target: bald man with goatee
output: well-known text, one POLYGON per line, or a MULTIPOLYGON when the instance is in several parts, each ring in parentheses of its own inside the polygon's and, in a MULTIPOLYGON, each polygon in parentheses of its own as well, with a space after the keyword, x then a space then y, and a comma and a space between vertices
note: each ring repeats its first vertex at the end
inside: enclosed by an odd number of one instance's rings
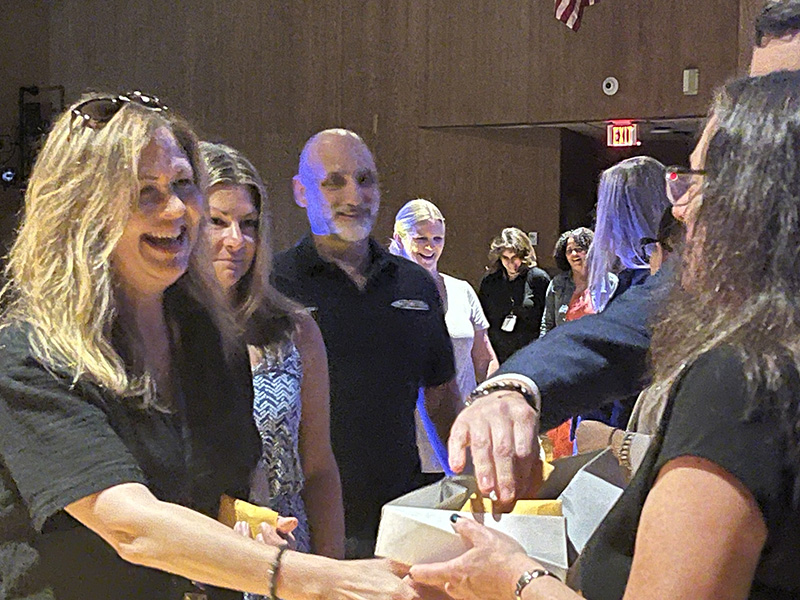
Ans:
POLYGON ((454 382, 454 358, 444 319, 443 306, 432 278, 416 263, 389 254, 370 236, 380 205, 378 175, 373 156, 361 138, 350 130, 333 129, 314 134, 304 146, 293 183, 295 202, 306 211, 311 231, 297 245, 275 258, 273 282, 280 291, 306 306, 319 323, 327 348, 331 383, 331 439, 342 479, 347 539, 345 552, 349 558, 372 556, 382 504, 430 481, 421 471, 416 445, 414 412, 420 388, 424 388, 424 403, 441 439, 446 440, 460 402, 454 382))

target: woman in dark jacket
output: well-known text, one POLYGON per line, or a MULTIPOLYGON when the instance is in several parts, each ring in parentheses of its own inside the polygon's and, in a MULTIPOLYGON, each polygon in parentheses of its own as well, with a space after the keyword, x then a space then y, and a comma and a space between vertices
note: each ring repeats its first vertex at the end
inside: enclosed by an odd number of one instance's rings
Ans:
POLYGON ((491 243, 489 257, 491 264, 490 270, 481 281, 478 296, 490 325, 489 332, 490 341, 501 364, 517 350, 538 338, 544 307, 545 295, 550 279, 546 272, 537 267, 536 254, 527 234, 514 226, 504 229, 491 243))

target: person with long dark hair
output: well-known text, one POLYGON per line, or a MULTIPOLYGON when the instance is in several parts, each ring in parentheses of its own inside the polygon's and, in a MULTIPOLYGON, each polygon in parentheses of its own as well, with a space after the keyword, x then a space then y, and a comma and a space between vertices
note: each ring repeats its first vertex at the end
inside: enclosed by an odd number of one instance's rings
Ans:
MULTIPOLYGON (((675 216, 687 223, 687 241, 683 256, 683 267, 654 326, 652 408, 661 416, 656 436, 636 476, 585 547, 580 583, 584 597, 594 600, 660 598, 683 599, 797 598, 800 594, 800 572, 797 568, 800 533, 800 289, 800 166, 796 150, 800 145, 800 72, 783 72, 736 81, 726 86, 713 107, 713 114, 691 159, 691 169, 673 168, 667 171, 675 216)), ((525 600, 578 598, 512 541, 467 519, 456 519, 456 530, 470 542, 470 551, 448 563, 413 567, 414 580, 441 585, 457 598, 510 598, 514 591, 525 600)))

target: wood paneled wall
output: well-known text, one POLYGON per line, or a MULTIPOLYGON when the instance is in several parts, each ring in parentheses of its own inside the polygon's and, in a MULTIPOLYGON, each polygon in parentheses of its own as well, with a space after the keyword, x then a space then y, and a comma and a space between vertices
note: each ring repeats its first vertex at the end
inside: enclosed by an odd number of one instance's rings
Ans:
POLYGON ((739 9, 738 0, 616 0, 585 8, 581 30, 575 33, 553 18, 553 3, 512 0, 491 3, 480 0, 460 0, 458 9, 444 17, 446 2, 429 2, 428 85, 425 90, 425 123, 429 125, 480 124, 532 122, 558 122, 614 118, 684 116, 704 114, 714 88, 733 74, 737 65, 739 9), (682 95, 682 69, 691 67, 700 68, 700 93, 696 96, 682 95), (613 98, 602 94, 601 83, 608 75, 618 78, 621 87, 613 98))
POLYGON ((559 161, 561 149, 560 132, 556 129, 484 130, 476 129, 444 131, 424 131, 421 136, 418 168, 420 194, 438 205, 446 218, 447 242, 440 266, 443 271, 474 281, 482 275, 491 239, 505 227, 516 226, 527 232, 538 231, 539 243, 537 250, 541 264, 550 267, 554 264, 550 254, 559 233, 559 209, 551 202, 559 197, 560 174, 559 161))
POLYGON ((18 3, 19 11, 43 22, 47 47, 39 47, 30 82, 64 84, 70 100, 87 88, 115 90, 138 88, 156 93, 195 123, 202 136, 238 147, 251 158, 267 181, 275 215, 274 245, 280 249, 297 239, 306 229, 305 214, 293 204, 290 183, 301 146, 310 134, 325 127, 344 126, 359 132, 374 151, 381 175, 384 203, 375 236, 387 240, 395 212, 407 199, 422 196, 439 203, 447 218, 449 237, 442 268, 476 282, 482 273, 488 241, 503 226, 515 224, 540 234, 540 254, 545 264, 559 228, 561 135, 551 130, 499 131, 432 129, 439 126, 703 114, 713 85, 735 72, 739 50, 739 14, 747 0, 613 0, 587 8, 582 29, 576 34, 554 19, 552 1, 503 0, 316 0, 312 2, 273 0, 201 0, 170 4, 159 0, 61 0, 57 3, 18 3), (700 67, 701 95, 691 98, 680 94, 682 68, 700 67), (618 77, 622 88, 611 99, 600 93, 600 83, 607 74, 618 77))
POLYGON ((160 0, 142 0, 121 10, 98 0, 65 0, 51 8, 51 22, 55 24, 50 45, 50 68, 73 98, 86 88, 118 90, 136 87, 156 93, 192 120, 204 137, 227 142, 243 150, 255 163, 268 183, 275 215, 275 247, 286 247, 306 231, 305 214, 292 202, 290 182, 302 144, 309 135, 325 127, 342 126, 360 132, 375 153, 382 181, 383 205, 375 236, 382 241, 389 238, 394 214, 407 199, 430 196, 446 213, 449 235, 442 267, 476 282, 481 275, 489 240, 505 225, 516 223, 551 239, 558 230, 558 136, 550 132, 528 132, 524 141, 426 132, 418 128, 427 74, 425 67, 432 5, 423 1, 341 0, 306 3, 200 0, 188 6, 166 8, 160 0), (498 211, 485 211, 486 204, 496 204, 498 211))

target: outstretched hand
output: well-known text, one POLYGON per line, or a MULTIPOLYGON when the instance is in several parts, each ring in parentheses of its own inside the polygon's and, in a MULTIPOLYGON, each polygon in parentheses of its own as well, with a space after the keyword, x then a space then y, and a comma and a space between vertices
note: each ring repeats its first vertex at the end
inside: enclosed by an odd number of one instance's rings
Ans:
POLYGON ((470 448, 479 490, 486 496, 492 496, 498 512, 509 512, 518 499, 532 493, 537 480, 533 475, 541 470, 535 468, 539 459, 538 432, 539 422, 538 415, 521 394, 511 391, 498 391, 479 398, 459 414, 451 429, 448 445, 450 468, 458 474, 466 467, 466 448, 470 448))
POLYGON ((468 518, 457 518, 453 527, 470 548, 464 554, 447 562, 412 566, 410 572, 411 578, 416 584, 433 587, 447 594, 455 600, 506 600, 514 597, 514 591, 517 580, 523 572, 540 567, 538 563, 526 555, 524 550, 515 540, 504 534, 488 528, 468 518))
MULTIPOLYGON (((271 527, 268 523, 264 522, 260 523, 260 531, 255 535, 255 540, 269 545, 280 546, 287 544, 291 550, 296 549, 296 541, 292 532, 295 530, 299 523, 298 519, 294 517, 286 517, 280 516, 277 520, 277 524, 275 528, 271 527)), ((246 537, 251 537, 251 530, 249 524, 245 521, 237 521, 234 526, 234 531, 246 537)))

